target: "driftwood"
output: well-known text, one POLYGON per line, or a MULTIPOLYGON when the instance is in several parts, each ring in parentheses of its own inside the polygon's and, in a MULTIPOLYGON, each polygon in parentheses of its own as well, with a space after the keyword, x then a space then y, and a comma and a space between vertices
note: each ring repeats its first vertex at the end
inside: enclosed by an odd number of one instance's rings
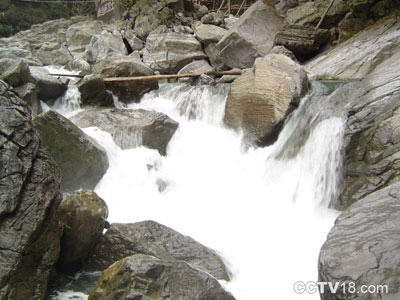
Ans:
POLYGON ((85 76, 81 75, 71 75, 63 74, 59 74, 49 73, 51 74, 47 74, 51 76, 65 77, 69 77, 82 78, 85 76))
MULTIPOLYGON (((159 75, 140 76, 132 77, 112 77, 103 79, 104 82, 117 82, 138 81, 148 81, 157 80, 170 79, 179 78, 198 77, 204 74, 207 75, 223 76, 224 75, 240 75, 243 73, 239 70, 232 70, 230 71, 215 71, 201 72, 197 72, 181 74, 159 75)), ((51 76, 56 76, 73 77, 82 78, 85 76, 79 75, 56 74, 48 74, 51 76)))

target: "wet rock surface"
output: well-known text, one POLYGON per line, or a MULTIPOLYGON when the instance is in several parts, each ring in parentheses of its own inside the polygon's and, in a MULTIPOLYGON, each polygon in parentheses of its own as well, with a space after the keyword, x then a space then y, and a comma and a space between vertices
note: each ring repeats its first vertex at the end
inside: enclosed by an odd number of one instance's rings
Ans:
POLYGON ((179 300, 207 299, 234 300, 234 297, 224 290, 215 278, 206 273, 191 267, 186 262, 173 262, 159 259, 152 256, 139 254, 125 258, 117 262, 104 271, 103 274, 96 287, 89 297, 90 300, 103 299, 126 299, 127 297, 143 299, 163 299, 167 298, 179 300))
POLYGON ((306 64, 306 68, 309 73, 311 79, 362 79, 380 65, 398 53, 400 45, 399 41, 400 37, 400 25, 395 18, 386 18, 369 27, 345 42, 321 54, 306 64))
POLYGON ((64 117, 53 111, 48 111, 39 115, 33 120, 35 128, 38 132, 43 144, 49 151, 54 158, 61 171, 62 176, 61 189, 65 192, 71 192, 81 188, 86 189, 93 189, 105 173, 109 166, 107 156, 103 148, 70 121, 64 117))
POLYGON ((182 235, 174 230, 153 221, 145 221, 143 222, 128 224, 112 224, 95 248, 88 260, 85 269, 90 271, 103 270, 107 268, 115 262, 125 257, 135 254, 144 254, 153 256, 162 260, 173 261, 183 261, 194 267, 210 274, 218 279, 226 280, 230 280, 230 273, 222 259, 215 251, 204 246, 193 239, 187 236, 182 235))
MULTIPOLYGON (((104 59, 94 66, 94 72, 104 77, 122 77, 145 76, 153 75, 154 73, 152 69, 151 69, 142 62, 138 52, 134 52, 128 56, 116 56, 104 59)), ((158 81, 127 81, 125 82, 111 82, 105 83, 107 89, 114 93, 119 99, 119 101, 126 103, 139 102, 142 95, 153 90, 158 88, 158 81)))
POLYGON ((83 128, 95 126, 111 134, 115 143, 123 149, 128 149, 137 147, 141 145, 149 148, 158 150, 161 155, 166 155, 167 145, 177 129, 179 124, 164 114, 158 112, 148 111, 141 109, 136 110, 130 109, 88 109, 71 118, 78 126, 83 128))
POLYGON ((341 286, 335 295, 328 291, 320 296, 324 300, 349 299, 398 299, 400 295, 399 283, 400 269, 400 257, 398 249, 400 248, 400 209, 399 205, 400 189, 400 183, 395 183, 360 199, 339 216, 325 243, 322 247, 319 259, 319 281, 338 283, 348 286, 352 281, 357 291, 364 285, 369 286, 386 285, 388 291, 360 294, 350 293, 341 286))
POLYGON ((93 106, 114 107, 114 101, 111 93, 106 90, 106 86, 103 80, 102 76, 96 75, 87 76, 77 84, 77 86, 81 96, 81 104, 84 106, 93 106))
POLYGON ((69 271, 74 270, 74 265, 77 266, 85 260, 88 254, 99 240, 106 225, 106 220, 108 216, 108 209, 106 203, 95 192, 87 190, 80 190, 70 194, 64 194, 63 199, 58 209, 58 214, 63 225, 63 234, 61 240, 61 248, 60 257, 58 263, 59 267, 64 270, 69 271))
POLYGON ((49 72, 35 67, 30 67, 30 71, 33 78, 38 91, 38 95, 39 99, 45 102, 50 103, 56 99, 64 94, 67 88, 66 82, 53 76, 48 76, 49 72))
POLYGON ((1 263, 0 276, 0 299, 42 299, 46 291, 49 274, 53 265, 58 258, 60 229, 56 215, 56 210, 61 198, 59 190, 60 180, 59 170, 53 160, 44 149, 31 121, 31 116, 26 104, 14 94, 4 82, 0 81, 0 176, 1 180, 0 189, 0 259, 1 263))
POLYGON ((248 141, 253 142, 264 137, 270 127, 284 119, 287 113, 293 110, 293 106, 298 106, 301 97, 308 91, 308 79, 304 69, 290 58, 281 54, 272 54, 256 60, 255 65, 253 69, 245 70, 241 76, 232 83, 226 104, 224 121, 226 125, 232 128, 242 128, 248 141))
POLYGON ((394 19, 387 19, 365 30, 347 41, 310 62, 307 67, 314 78, 363 78, 357 82, 352 83, 351 92, 347 94, 346 99, 341 100, 343 107, 347 112, 347 119, 345 131, 345 156, 342 187, 340 196, 337 202, 332 205, 339 210, 343 210, 358 200, 398 180, 398 116, 400 83, 399 78, 400 71, 395 62, 400 58, 397 50, 398 31, 399 25, 394 24, 394 19))

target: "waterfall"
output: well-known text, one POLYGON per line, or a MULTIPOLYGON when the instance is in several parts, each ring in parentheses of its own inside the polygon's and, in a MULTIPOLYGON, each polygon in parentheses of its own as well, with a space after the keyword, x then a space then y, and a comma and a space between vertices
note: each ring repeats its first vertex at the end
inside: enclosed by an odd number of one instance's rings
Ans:
POLYGON ((340 175, 344 117, 329 100, 332 90, 322 83, 316 83, 311 94, 303 99, 300 106, 287 122, 276 143, 270 147, 244 149, 241 135, 224 127, 222 122, 228 89, 227 85, 190 87, 182 84, 164 84, 158 90, 145 95, 139 104, 131 104, 128 108, 139 108, 166 113, 181 124, 168 146, 167 156, 163 157, 156 151, 141 147, 125 150, 119 149, 109 134, 97 128, 88 128, 83 130, 98 141, 107 151, 110 162, 109 170, 94 190, 109 204, 109 222, 137 222, 145 220, 153 220, 177 230, 218 251, 231 266, 234 276, 231 282, 222 284, 239 299, 319 299, 319 295, 299 295, 294 293, 293 284, 297 281, 316 281, 319 250, 337 214, 327 206, 336 197, 340 175))
MULTIPOLYGON (((57 99, 55 101, 51 109, 52 109, 65 116, 66 117, 70 117, 74 115, 80 111, 81 100, 81 96, 76 84, 80 78, 64 76, 63 77, 58 78, 64 82, 68 82, 68 87, 64 94, 57 99)), ((80 72, 75 71, 67 70, 63 67, 57 66, 48 66, 38 67, 34 66, 29 68, 32 70, 37 70, 44 74, 55 74, 72 75, 80 72)), ((43 102, 41 103, 43 111, 47 111, 49 108, 46 103, 43 102)))

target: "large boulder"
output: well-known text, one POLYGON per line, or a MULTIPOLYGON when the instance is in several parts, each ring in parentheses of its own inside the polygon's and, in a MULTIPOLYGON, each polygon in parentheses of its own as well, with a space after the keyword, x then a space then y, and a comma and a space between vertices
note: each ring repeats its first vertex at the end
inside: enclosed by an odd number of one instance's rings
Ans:
POLYGON ((33 81, 29 68, 29 67, 23 60, 19 60, 19 61, 12 65, 0 75, 0 80, 2 80, 9 84, 9 85, 13 87, 17 87, 33 81))
POLYGON ((152 256, 139 254, 127 257, 117 262, 104 271, 102 276, 94 290, 89 297, 90 300, 142 299, 155 299, 159 300, 163 299, 186 300, 209 300, 213 299, 224 300, 234 300, 233 296, 224 290, 217 280, 208 274, 192 267, 184 262, 161 260, 152 256))
POLYGON ((51 153, 61 170, 62 178, 61 187, 63 192, 71 192, 80 189, 93 189, 108 169, 108 159, 104 149, 69 120, 55 112, 50 110, 39 115, 33 120, 35 127, 39 134, 43 144, 51 153))
POLYGON ((206 56, 202 49, 202 45, 193 35, 189 34, 168 32, 169 33, 153 33, 148 36, 143 55, 143 62, 152 69, 164 73, 176 73, 184 66, 194 60, 206 58, 206 56))
POLYGON ((400 273, 400 251, 400 208, 399 204, 400 192, 400 183, 395 183, 371 194, 352 205, 338 217, 321 250, 319 260, 319 281, 330 282, 339 286, 337 293, 333 294, 327 288, 321 296, 321 300, 352 299, 362 300, 367 299, 375 300, 382 299, 400 299, 400 287, 399 283, 400 273), (375 288, 369 293, 353 293, 359 291, 363 286, 375 288), (356 290, 349 290, 353 286, 356 290), (347 287, 345 292, 343 286, 347 287))
POLYGON ((327 43, 330 37, 329 31, 325 29, 318 29, 302 26, 292 25, 286 27, 281 31, 276 34, 274 43, 279 46, 283 46, 294 53, 297 58, 301 61, 304 61, 312 57, 317 54, 322 46, 327 43))
POLYGON ((218 26, 207 24, 203 24, 199 22, 193 25, 194 33, 198 40, 205 44, 212 42, 218 43, 224 36, 227 32, 227 30, 222 28, 218 26))
MULTIPOLYGON (((95 20, 85 20, 75 23, 68 27, 65 34, 66 43, 70 52, 74 54, 77 53, 86 51, 86 46, 90 44, 93 40, 99 38, 98 34, 102 32, 104 27, 102 23, 95 20)), ((110 36, 106 33, 103 40, 106 40, 110 36)), ((114 47, 118 45, 117 43, 114 47)), ((98 48, 95 50, 94 51, 98 50, 98 48)), ((93 46, 93 44, 90 45, 93 46)))
POLYGON ((99 240, 106 225, 106 219, 108 216, 108 209, 106 203, 97 194, 92 191, 86 190, 80 190, 70 194, 65 194, 63 200, 58 209, 58 215, 64 227, 63 234, 61 241, 61 248, 60 257, 58 264, 62 269, 71 270, 74 265, 79 265, 88 255, 95 245, 99 240))
POLYGON ((63 95, 67 89, 67 85, 66 82, 61 80, 54 76, 50 76, 48 71, 42 68, 32 67, 31 66, 30 71, 38 90, 38 95, 39 99, 45 102, 51 101, 63 95))
MULTIPOLYGON (((114 56, 103 60, 94 66, 94 73, 107 77, 123 77, 144 76, 153 75, 154 73, 152 69, 151 69, 142 62, 138 53, 134 52, 129 56, 114 56)), ((115 82, 106 83, 106 87, 116 95, 118 96, 120 101, 126 103, 137 102, 140 100, 141 96, 150 91, 158 88, 158 82, 150 80, 151 81, 137 81, 115 82)))
POLYGON ((250 7, 240 18, 217 45, 219 51, 219 55, 225 65, 231 68, 247 68, 252 67, 255 60, 258 57, 266 55, 273 46, 275 34, 283 28, 283 20, 275 14, 274 9, 270 6, 265 4, 260 0, 250 7))
POLYGON ((112 56, 123 56, 128 54, 126 47, 123 41, 123 37, 115 28, 113 32, 105 30, 98 34, 93 36, 90 41, 86 47, 85 57, 84 55, 85 60, 91 64, 95 64, 100 62, 112 56))
POLYGON ((309 73, 310 78, 317 79, 362 79, 380 65, 399 52, 400 48, 400 25, 395 18, 386 18, 367 28, 350 39, 323 53, 307 63, 306 68, 309 73))
POLYGON ((31 113, 33 117, 34 117, 41 113, 42 109, 40 101, 37 94, 37 87, 32 83, 28 83, 26 84, 18 87, 14 89, 14 90, 20 98, 28 104, 31 110, 31 113))
POLYGON ((208 43, 204 48, 204 50, 207 55, 210 62, 214 69, 219 71, 229 69, 225 65, 222 58, 221 59, 219 51, 216 46, 218 44, 214 43, 208 43))
POLYGON ((60 179, 59 171, 53 160, 44 149, 33 127, 30 114, 26 104, 13 93, 4 82, 0 82, 0 203, 0 259, 1 263, 0 274, 0 299, 43 299, 47 286, 49 274, 59 255, 59 245, 60 229, 56 215, 56 210, 62 196, 59 191, 60 179))
POLYGON ((239 78, 235 80, 231 86, 226 103, 224 122, 228 127, 236 129, 244 129, 245 139, 251 143, 264 137, 270 128, 281 121, 298 105, 301 98, 308 90, 309 85, 307 75, 302 67, 297 63, 287 56, 282 54, 271 54, 261 58, 256 59, 254 68, 245 70, 239 78))
POLYGON ((179 124, 164 114, 158 112, 148 111, 141 109, 136 110, 130 109, 88 109, 78 114, 71 119, 80 127, 83 128, 95 126, 111 134, 115 143, 123 149, 128 149, 140 146, 142 145, 149 148, 158 150, 161 155, 166 155, 167 145, 177 129, 179 124))
POLYGON ((90 75, 84 77, 77 85, 79 91, 81 95, 81 105, 96 106, 113 107, 114 105, 113 95, 106 90, 106 86, 103 80, 103 77, 99 75, 90 75))
POLYGON ((9 39, 0 39, 0 59, 3 60, 11 60, 13 61, 21 59, 22 60, 26 63, 30 65, 34 65, 39 66, 43 64, 37 57, 33 57, 33 56, 32 52, 26 49, 21 45, 16 45, 14 46, 9 44, 9 39))
POLYGON ((110 228, 101 239, 94 249, 91 255, 88 259, 85 268, 90 271, 104 270, 115 262, 127 256, 135 254, 147 254, 165 260, 186 262, 193 267, 206 272, 218 279, 225 280, 230 280, 230 273, 220 256, 214 251, 204 246, 193 239, 177 232, 172 229, 152 221, 144 221, 139 223, 129 224, 112 224, 110 228))

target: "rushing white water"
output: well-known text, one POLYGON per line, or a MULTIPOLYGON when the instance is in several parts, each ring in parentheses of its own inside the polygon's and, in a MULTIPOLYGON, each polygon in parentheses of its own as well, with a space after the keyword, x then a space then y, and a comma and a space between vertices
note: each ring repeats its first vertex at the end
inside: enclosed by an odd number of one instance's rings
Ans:
MULTIPOLYGON (((82 110, 80 109, 81 103, 81 96, 76 84, 79 79, 75 77, 64 76, 59 78, 61 80, 69 83, 66 92, 60 98, 56 99, 51 109, 52 109, 65 116, 70 117, 82 110)), ((75 71, 67 70, 63 67, 57 66, 46 66, 40 67, 32 66, 30 70, 38 70, 45 74, 55 74, 72 75, 80 72, 75 71)), ((42 110, 46 112, 49 108, 46 104, 42 102, 42 110)))
POLYGON ((96 188, 96 192, 108 203, 110 213, 109 222, 135 222, 151 219, 177 230, 220 252, 232 268, 234 276, 233 281, 223 284, 239 299, 319 299, 318 295, 299 295, 293 292, 293 284, 297 281, 317 281, 318 252, 337 213, 327 208, 329 201, 336 195, 339 176, 341 146, 343 134, 343 118, 333 117, 311 124, 307 135, 302 138, 304 143, 300 146, 291 143, 292 137, 301 133, 303 116, 308 99, 303 99, 303 104, 292 117, 281 133, 278 141, 271 147, 245 150, 241 141, 241 135, 225 128, 222 123, 227 87, 191 87, 169 84, 145 96, 140 104, 134 104, 129 108, 141 108, 163 112, 179 122, 179 128, 168 146, 168 155, 162 158, 156 151, 140 147, 123 151, 114 143, 110 135, 96 128, 88 128, 84 131, 95 138, 107 151, 110 162, 110 168, 96 188), (167 185, 165 191, 160 185, 167 185), (283 155, 289 151, 292 155, 283 155))

